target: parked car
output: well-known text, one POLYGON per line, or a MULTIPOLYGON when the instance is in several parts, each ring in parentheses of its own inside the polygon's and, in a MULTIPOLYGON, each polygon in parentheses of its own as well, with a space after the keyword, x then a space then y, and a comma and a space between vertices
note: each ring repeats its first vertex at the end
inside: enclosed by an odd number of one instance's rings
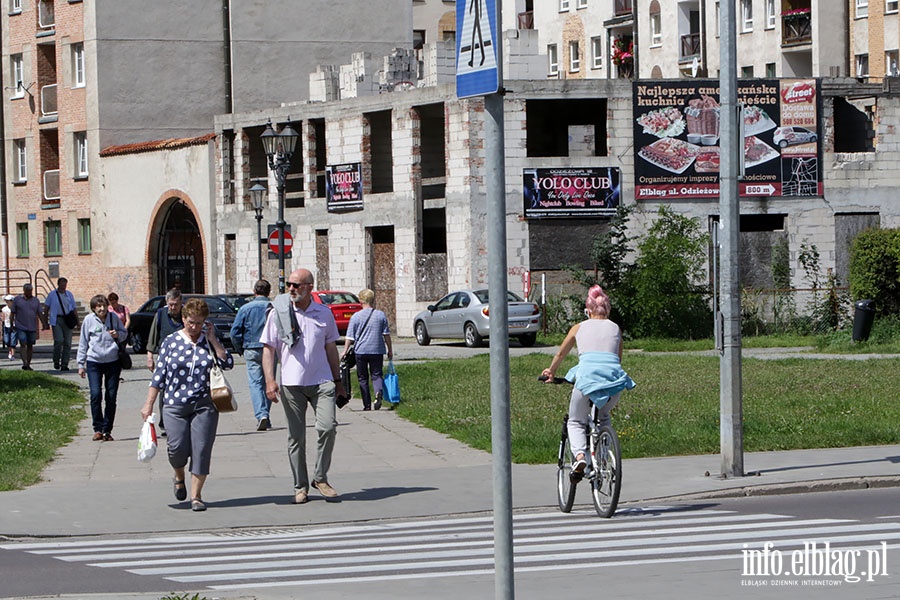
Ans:
MULTIPOLYGON (((134 353, 147 353, 147 342, 152 322, 156 311, 166 304, 165 295, 153 297, 142 305, 138 310, 131 313, 131 320, 129 332, 134 353)), ((185 302, 192 297, 200 298, 206 301, 210 309, 209 319, 216 327, 217 336, 229 348, 233 348, 230 336, 230 329, 236 316, 236 309, 219 295, 184 294, 181 299, 185 302)))
POLYGON ((220 294, 216 296, 221 298, 234 308, 236 312, 242 306, 252 300, 256 296, 253 294, 220 294))
POLYGON ((349 324, 349 321, 353 314, 361 310, 362 306, 357 296, 351 292, 327 290, 328 291, 312 291, 312 297, 315 302, 328 306, 334 316, 338 329, 340 335, 345 335, 349 324))
POLYGON ((805 128, 796 126, 781 127, 776 129, 773 135, 773 142, 781 148, 785 148, 789 145, 793 145, 813 142, 817 142, 817 134, 805 128))
MULTIPOLYGON (((468 347, 479 347, 490 333, 489 310, 489 298, 487 288, 477 290, 463 290, 450 293, 414 317, 414 331, 418 345, 428 345, 432 338, 442 338, 463 339, 468 347)), ((524 300, 514 293, 507 291, 509 337, 516 337, 523 346, 534 346, 541 322, 541 312, 536 304, 524 300)))

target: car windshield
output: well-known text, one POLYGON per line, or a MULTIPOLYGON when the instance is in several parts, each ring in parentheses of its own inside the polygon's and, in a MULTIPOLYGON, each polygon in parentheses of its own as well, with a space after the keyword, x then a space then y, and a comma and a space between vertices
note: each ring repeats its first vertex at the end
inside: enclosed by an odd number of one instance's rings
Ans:
POLYGON ((331 293, 320 293, 319 297, 323 304, 340 304, 359 303, 359 299, 354 294, 346 292, 333 292, 331 293))
POLYGON ((234 313, 235 309, 229 304, 220 298, 212 297, 204 297, 203 299, 208 305, 210 313, 234 313))
MULTIPOLYGON (((476 296, 482 304, 487 304, 489 300, 488 290, 478 290, 474 292, 476 296)), ((523 302, 524 300, 511 291, 507 291, 507 302, 523 302)))

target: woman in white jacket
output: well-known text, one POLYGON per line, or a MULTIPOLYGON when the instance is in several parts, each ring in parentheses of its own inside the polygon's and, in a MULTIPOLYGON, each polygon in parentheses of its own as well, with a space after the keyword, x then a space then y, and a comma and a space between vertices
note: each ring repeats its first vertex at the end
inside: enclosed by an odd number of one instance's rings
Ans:
POLYGON ((78 373, 80 377, 89 379, 90 401, 94 433, 93 441, 114 441, 111 433, 115 419, 117 395, 121 371, 121 367, 118 359, 120 342, 126 340, 127 332, 119 317, 113 312, 109 311, 109 303, 105 296, 100 294, 93 297, 90 302, 91 314, 86 317, 81 325, 80 337, 77 355, 78 373), (105 384, 105 412, 103 405, 105 384))

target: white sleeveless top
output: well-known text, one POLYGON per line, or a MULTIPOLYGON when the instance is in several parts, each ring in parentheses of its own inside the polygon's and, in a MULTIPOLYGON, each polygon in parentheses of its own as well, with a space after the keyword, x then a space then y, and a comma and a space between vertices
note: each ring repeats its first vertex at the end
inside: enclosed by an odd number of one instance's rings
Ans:
POLYGON ((589 319, 581 323, 575 337, 579 355, 586 352, 598 351, 618 354, 621 337, 621 332, 619 326, 608 319, 589 319))

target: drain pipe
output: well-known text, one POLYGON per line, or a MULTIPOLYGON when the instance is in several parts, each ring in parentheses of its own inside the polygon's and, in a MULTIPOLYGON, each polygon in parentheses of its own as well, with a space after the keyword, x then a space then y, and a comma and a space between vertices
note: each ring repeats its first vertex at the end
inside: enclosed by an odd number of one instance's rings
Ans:
POLYGON ((232 114, 234 106, 232 56, 231 7, 230 9, 231 0, 223 0, 222 8, 223 12, 224 71, 225 95, 225 110, 227 114, 232 114))

